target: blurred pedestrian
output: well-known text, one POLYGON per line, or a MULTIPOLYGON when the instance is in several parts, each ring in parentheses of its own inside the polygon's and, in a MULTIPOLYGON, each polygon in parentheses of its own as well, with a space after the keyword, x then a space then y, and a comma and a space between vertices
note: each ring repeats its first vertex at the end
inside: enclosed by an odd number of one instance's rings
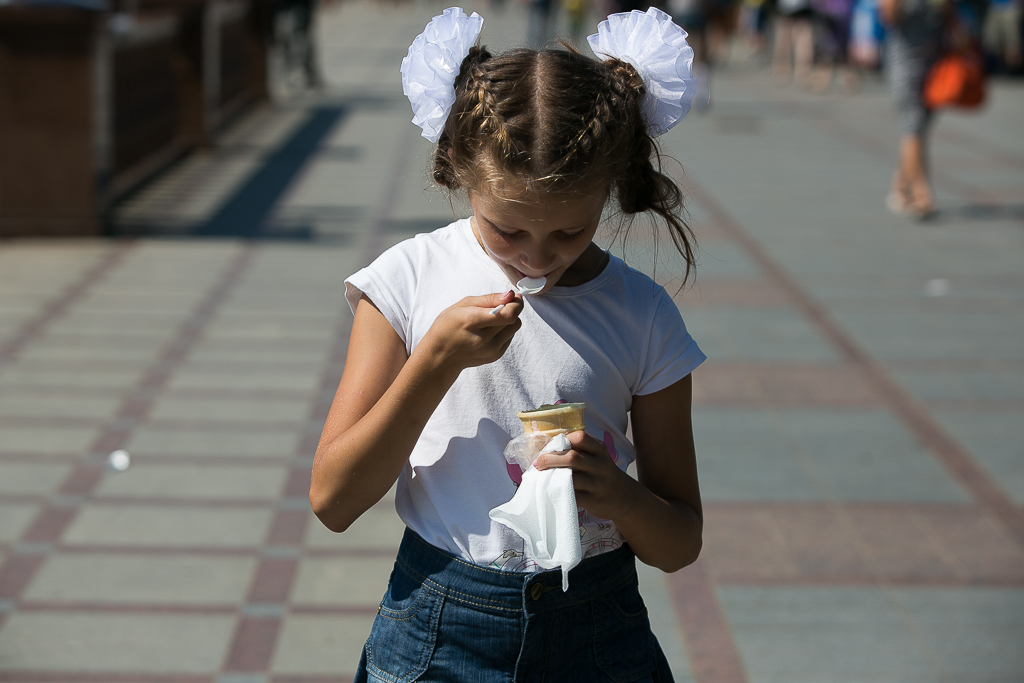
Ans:
POLYGON ((985 50, 998 60, 1004 68, 1010 71, 1018 71, 1022 65, 1021 30, 1021 0, 991 0, 985 17, 983 37, 985 50))
POLYGON ((814 49, 814 13, 811 0, 777 0, 773 52, 773 76, 777 83, 784 84, 793 81, 800 85, 807 85, 813 67, 814 49))
POLYGON ((552 18, 554 14, 557 0, 527 0, 528 6, 527 44, 534 49, 545 49, 554 37, 554 31, 552 18))
POLYGON ((929 176, 929 161, 927 151, 927 137, 933 114, 926 106, 923 97, 924 83, 929 69, 941 54, 944 25, 948 12, 947 0, 881 0, 880 9, 882 19, 886 26, 886 60, 893 101, 897 112, 900 135, 899 159, 886 202, 887 206, 892 212, 922 219, 934 214, 934 202, 929 176))

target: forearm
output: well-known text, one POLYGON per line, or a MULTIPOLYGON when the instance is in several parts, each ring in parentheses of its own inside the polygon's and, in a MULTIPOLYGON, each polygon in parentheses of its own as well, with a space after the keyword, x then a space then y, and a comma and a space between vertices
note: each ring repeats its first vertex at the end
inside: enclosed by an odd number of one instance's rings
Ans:
POLYGON ((323 440, 318 448, 314 462, 310 493, 310 499, 314 512, 327 527, 338 532, 343 531, 388 491, 405 465, 426 423, 459 374, 457 370, 445 367, 427 354, 418 354, 414 352, 389 388, 370 410, 351 426, 332 438, 323 440))
POLYGON ((682 501, 668 500, 658 497, 636 480, 629 478, 630 484, 624 514, 613 520, 617 528, 638 558, 645 564, 659 568, 666 572, 673 572, 691 564, 697 559, 702 547, 702 517, 689 505, 682 501))

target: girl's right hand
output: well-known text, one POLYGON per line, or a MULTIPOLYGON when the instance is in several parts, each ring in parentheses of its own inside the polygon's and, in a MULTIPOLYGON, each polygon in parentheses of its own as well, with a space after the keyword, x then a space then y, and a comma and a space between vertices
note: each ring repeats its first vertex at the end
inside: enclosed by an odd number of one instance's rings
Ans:
POLYGON ((439 366, 459 371, 466 368, 478 366, 494 362, 504 354, 522 323, 519 318, 524 306, 522 296, 510 290, 504 293, 465 298, 448 308, 439 315, 417 347, 416 352, 428 353, 439 366), (491 311, 498 306, 502 306, 498 312, 492 315, 491 311))

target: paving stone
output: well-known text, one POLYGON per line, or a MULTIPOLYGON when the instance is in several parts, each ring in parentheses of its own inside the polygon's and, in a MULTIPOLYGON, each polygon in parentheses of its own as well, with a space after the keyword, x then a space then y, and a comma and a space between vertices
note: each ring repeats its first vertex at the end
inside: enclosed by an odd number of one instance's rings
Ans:
POLYGON ((980 413, 976 411, 944 411, 938 414, 943 423, 950 431, 986 469, 999 486, 1019 505, 1024 505, 1024 419, 1020 412, 1012 411, 1002 412, 988 411, 980 413))
POLYGON ((320 386, 320 368, 308 369, 299 372, 289 371, 272 371, 254 365, 248 373, 237 367, 231 372, 217 372, 183 369, 177 372, 167 385, 172 389, 221 389, 250 390, 256 392, 260 390, 281 390, 301 392, 313 391, 320 386))
POLYGON ((125 389, 136 385, 141 377, 141 370, 68 370, 57 372, 50 371, 21 369, 14 367, 0 371, 0 389, 6 393, 23 387, 32 388, 68 388, 125 389))
POLYGON ((144 459, 123 472, 108 472, 96 488, 96 495, 103 497, 114 496, 154 499, 195 498, 215 500, 250 499, 276 499, 280 494, 289 470, 284 466, 249 465, 245 467, 204 465, 200 467, 189 467, 178 465, 160 465, 144 459))
POLYGON ((271 521, 272 511, 267 508, 232 509, 146 505, 102 505, 88 504, 83 506, 63 537, 63 543, 90 546, 211 546, 231 548, 257 546, 261 544, 271 521))
POLYGON ((171 456, 194 457, 209 456, 266 457, 289 458, 294 454, 300 435, 294 432, 262 430, 257 431, 219 430, 196 430, 164 429, 153 427, 142 427, 135 432, 125 448, 131 453, 140 456, 171 456))
POLYGON ((341 676, 354 674, 366 639, 372 626, 374 615, 340 616, 302 615, 290 614, 285 618, 271 668, 277 675, 318 675, 341 676))
POLYGON ((8 462, 0 461, 0 494, 29 495, 39 495, 52 493, 60 486, 70 471, 70 465, 55 463, 40 463, 8 462))
POLYGON ((91 613, 17 613, 10 616, 0 633, 0 659, 10 676, 18 672, 65 672, 71 675, 84 672, 183 673, 204 673, 216 671, 222 662, 234 622, 234 617, 209 615, 134 615, 91 613))
POLYGON ((710 500, 879 500, 933 502, 967 502, 967 495, 897 421, 884 411, 821 411, 790 409, 769 412, 739 409, 719 410, 700 408, 694 410, 694 424, 704 495, 710 500))
POLYGON ((393 503, 383 501, 365 512, 344 532, 339 534, 331 531, 314 518, 309 527, 306 544, 311 548, 358 549, 370 549, 393 550, 396 555, 406 527, 394 509, 393 503))
POLYGON ((34 519, 39 509, 39 505, 27 504, 0 503, 0 543, 11 543, 19 539, 34 519))
POLYGON ((309 402, 303 401, 259 400, 176 398, 164 398, 156 401, 149 413, 150 419, 161 420, 187 420, 216 421, 221 420, 258 422, 304 422, 308 416, 310 409, 309 402))
POLYGON ((27 600, 64 602, 185 605, 240 604, 244 599, 255 568, 256 559, 251 557, 143 556, 123 554, 76 554, 51 556, 22 597, 27 600))
POLYGON ((690 333, 703 348, 707 348, 717 360, 793 361, 810 362, 822 361, 837 362, 840 358, 811 325, 795 310, 777 307, 767 310, 751 310, 734 306, 720 306, 684 310, 684 320, 690 333))
POLYGON ((46 454, 76 454, 86 452, 100 433, 100 427, 86 428, 59 426, 59 417, 45 429, 36 428, 4 426, 0 428, 0 453, 7 452, 46 454))
POLYGON ((695 683, 678 618, 673 608, 673 602, 666 583, 665 574, 659 570, 648 566, 638 561, 636 565, 638 575, 640 591, 648 610, 651 627, 659 642, 672 670, 674 679, 680 683, 695 683))
POLYGON ((79 418, 112 418, 123 403, 119 397, 98 394, 75 396, 63 395, 60 390, 44 389, 12 389, 0 390, 0 417, 60 418, 64 417, 79 418))
POLYGON ((306 557, 301 562, 291 597, 292 603, 300 605, 335 605, 376 607, 387 586, 387 582, 394 564, 394 556, 376 557, 306 557))

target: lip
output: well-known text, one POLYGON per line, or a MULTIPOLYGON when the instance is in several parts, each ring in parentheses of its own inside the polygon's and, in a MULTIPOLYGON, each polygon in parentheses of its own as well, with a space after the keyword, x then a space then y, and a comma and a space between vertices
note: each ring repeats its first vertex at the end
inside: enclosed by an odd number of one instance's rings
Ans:
POLYGON ((555 271, 550 271, 547 273, 539 275, 529 275, 514 267, 511 267, 519 277, 520 279, 525 278, 532 278, 536 279, 543 278, 547 278, 555 271))

